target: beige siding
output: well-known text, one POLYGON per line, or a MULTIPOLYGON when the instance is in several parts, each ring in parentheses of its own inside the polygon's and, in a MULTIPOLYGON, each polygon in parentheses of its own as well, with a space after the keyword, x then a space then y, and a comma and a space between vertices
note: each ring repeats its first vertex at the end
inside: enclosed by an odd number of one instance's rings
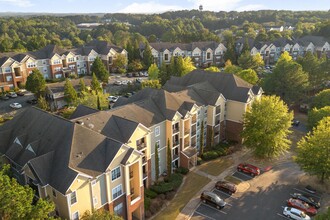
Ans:
POLYGON ((242 123, 243 121, 243 115, 245 111, 246 105, 246 103, 244 103, 228 100, 227 103, 226 115, 226 119, 229 120, 236 122, 242 123))

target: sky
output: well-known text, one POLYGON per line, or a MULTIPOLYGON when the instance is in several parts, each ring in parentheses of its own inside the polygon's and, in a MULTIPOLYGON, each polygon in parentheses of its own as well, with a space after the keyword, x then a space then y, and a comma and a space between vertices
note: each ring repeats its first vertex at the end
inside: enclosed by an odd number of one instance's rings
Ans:
POLYGON ((297 11, 302 10, 330 10, 330 4, 329 0, 271 0, 267 1, 263 0, 55 0, 0 0, 0 12, 21 12, 72 13, 159 13, 172 10, 185 10, 198 9, 199 5, 203 5, 203 10, 216 11, 236 11, 259 10, 265 9, 282 10, 293 10, 297 11))

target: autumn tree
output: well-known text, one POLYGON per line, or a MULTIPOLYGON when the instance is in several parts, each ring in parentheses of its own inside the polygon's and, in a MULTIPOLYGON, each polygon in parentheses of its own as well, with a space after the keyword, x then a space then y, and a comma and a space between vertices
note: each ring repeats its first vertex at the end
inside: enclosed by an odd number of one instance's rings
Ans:
POLYGON ((154 62, 153 65, 152 63, 148 69, 148 78, 151 80, 155 80, 159 78, 159 72, 160 72, 156 64, 154 62))
POLYGON ((250 51, 246 51, 242 53, 239 58, 238 61, 239 66, 244 69, 252 69, 255 71, 257 71, 259 67, 260 67, 264 66, 264 62, 262 58, 259 53, 256 55, 251 55, 250 51))
POLYGON ((172 173, 172 150, 170 146, 170 141, 168 138, 167 151, 167 174, 168 178, 170 178, 172 173))
POLYGON ((293 118, 293 113, 289 111, 287 106, 279 97, 275 96, 264 96, 259 100, 255 100, 248 111, 244 115, 244 129, 241 135, 244 141, 244 145, 254 150, 255 155, 259 157, 275 157, 280 155, 284 153, 289 148, 291 143, 287 136, 292 132, 288 129, 291 127, 291 122, 293 118))
POLYGON ((4 165, 0 171, 0 186, 1 190, 0 197, 0 215, 1 219, 5 220, 16 219, 54 219, 47 215, 55 209, 54 204, 47 200, 42 199, 40 198, 34 205, 34 193, 33 189, 28 186, 23 186, 18 183, 15 178, 8 177, 9 165, 4 165))
POLYGON ((77 102, 78 106, 79 104, 87 106, 91 108, 104 110, 107 109, 108 109, 108 105, 109 103, 108 98, 109 94, 105 93, 106 94, 100 93, 96 93, 94 90, 90 92, 82 92, 82 95, 78 98, 77 102))
POLYGON ((206 67, 205 71, 214 72, 220 72, 220 69, 218 67, 212 66, 207 68, 206 67))
POLYGON ((309 132, 306 137, 300 140, 297 145, 297 155, 295 160, 301 167, 305 171, 320 178, 322 182, 330 177, 330 117, 324 117, 319 123, 315 128, 314 126, 313 132, 309 132))
POLYGON ((124 73, 126 72, 126 68, 128 61, 127 62, 127 57, 123 54, 117 54, 116 57, 117 58, 113 60, 113 68, 118 69, 116 70, 120 73, 124 73))
POLYGON ((64 98, 67 103, 71 105, 71 104, 75 104, 77 100, 78 96, 76 91, 73 86, 71 82, 68 78, 66 78, 64 86, 64 98))
POLYGON ((99 57, 96 57, 91 68, 91 72, 95 74, 99 80, 106 83, 108 82, 109 74, 108 70, 107 69, 102 61, 99 57))
POLYGON ((142 81, 141 85, 142 89, 147 88, 152 88, 159 89, 161 88, 161 84, 160 84, 159 80, 145 80, 143 81, 142 81))
POLYGON ((326 106, 320 109, 314 108, 308 112, 308 125, 312 130, 312 128, 317 126, 318 122, 322 120, 325 117, 330 117, 330 106, 326 106))
POLYGON ((104 209, 101 209, 97 210, 93 210, 92 212, 88 211, 87 211, 82 215, 80 219, 83 220, 121 220, 123 219, 119 216, 112 214, 108 211, 104 209))
POLYGON ((281 97, 286 103, 291 104, 299 100, 304 97, 305 90, 308 85, 308 77, 307 73, 302 70, 302 66, 296 62, 292 60, 292 58, 288 52, 284 52, 280 57, 276 64, 275 69, 274 67, 273 73, 268 74, 263 83, 263 88, 267 94, 274 94, 281 97))
POLYGON ((240 77, 240 78, 253 85, 256 85, 258 83, 259 79, 257 73, 252 69, 247 69, 243 70, 237 73, 236 75, 240 77))
POLYGON ((136 60, 131 61, 128 66, 128 69, 132 71, 138 71, 143 69, 143 65, 139 59, 134 59, 136 60))
POLYGON ((226 73, 230 73, 235 74, 243 70, 242 69, 242 68, 239 67, 235 65, 234 66, 230 60, 227 60, 225 64, 224 72, 226 73))
POLYGON ((38 69, 34 69, 31 74, 27 77, 26 85, 26 89, 31 92, 34 93, 37 98, 38 98, 44 94, 46 89, 46 82, 43 75, 42 75, 38 69))

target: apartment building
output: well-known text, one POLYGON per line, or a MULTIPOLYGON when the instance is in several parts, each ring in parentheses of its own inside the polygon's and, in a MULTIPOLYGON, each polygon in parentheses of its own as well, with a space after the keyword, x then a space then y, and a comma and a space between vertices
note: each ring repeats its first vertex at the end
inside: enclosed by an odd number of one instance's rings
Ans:
POLYGON ((33 69, 37 68, 43 75, 47 79, 54 79, 68 77, 71 75, 80 75, 91 74, 91 67, 96 57, 100 57, 103 62, 109 71, 112 71, 113 62, 116 58, 118 53, 127 56, 127 51, 121 48, 103 41, 96 41, 96 40, 89 43, 88 45, 77 48, 69 49, 64 49, 54 45, 49 45, 39 50, 31 52, 17 54, 13 53, 4 53, 0 54, 0 89, 7 90, 16 88, 20 86, 20 84, 25 84, 28 76, 32 71, 33 69))
MULTIPOLYGON (((125 219, 144 219, 144 189, 142 180, 143 176, 142 168, 143 156, 135 149, 117 140, 110 138, 83 125, 59 117, 36 108, 32 107, 22 112, 0 127, 0 147, 1 159, 10 164, 15 177, 22 184, 29 184, 35 191, 37 196, 41 198, 48 198, 54 202, 56 215, 65 219, 79 219, 87 210, 98 209, 106 209, 121 216, 125 219)), ((148 131, 142 126, 137 126, 138 132, 144 132, 148 131)), ((123 130, 117 131, 126 134, 123 130)))
POLYGON ((222 43, 218 43, 213 41, 211 42, 196 42, 184 44, 185 43, 172 43, 166 42, 150 43, 150 46, 155 63, 159 66, 163 63, 169 63, 172 56, 190 57, 194 63, 196 67, 208 67, 212 65, 218 66, 224 63, 223 56, 227 49, 222 43))

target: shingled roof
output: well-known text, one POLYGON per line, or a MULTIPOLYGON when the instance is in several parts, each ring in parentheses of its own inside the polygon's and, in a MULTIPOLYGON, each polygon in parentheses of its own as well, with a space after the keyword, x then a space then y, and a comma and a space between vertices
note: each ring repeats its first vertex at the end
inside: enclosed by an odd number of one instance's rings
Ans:
POLYGON ((120 142, 110 139, 103 135, 75 123, 36 108, 28 108, 0 127, 0 152, 2 153, 22 167, 26 165, 28 166, 42 185, 49 184, 61 193, 65 194, 72 182, 80 172, 94 177, 104 172, 119 150, 122 145, 120 142))
POLYGON ((150 46, 158 51, 163 51, 167 49, 171 51, 172 51, 178 47, 179 48, 182 50, 192 51, 193 50, 197 47, 202 50, 205 50, 209 48, 214 49, 219 45, 219 43, 212 41, 207 41, 205 42, 201 42, 183 43, 178 43, 164 42, 150 43, 150 46))
POLYGON ((253 87, 253 92, 257 90, 258 92, 261 87, 255 87, 243 80, 237 76, 233 74, 223 73, 210 73, 206 71, 202 70, 195 70, 182 77, 171 77, 171 79, 167 81, 163 88, 168 91, 172 92, 176 92, 180 91, 180 87, 183 89, 195 84, 203 82, 207 82, 211 84, 213 88, 217 90, 220 93, 227 99, 233 100, 241 102, 246 102, 249 97, 249 92, 253 87))

